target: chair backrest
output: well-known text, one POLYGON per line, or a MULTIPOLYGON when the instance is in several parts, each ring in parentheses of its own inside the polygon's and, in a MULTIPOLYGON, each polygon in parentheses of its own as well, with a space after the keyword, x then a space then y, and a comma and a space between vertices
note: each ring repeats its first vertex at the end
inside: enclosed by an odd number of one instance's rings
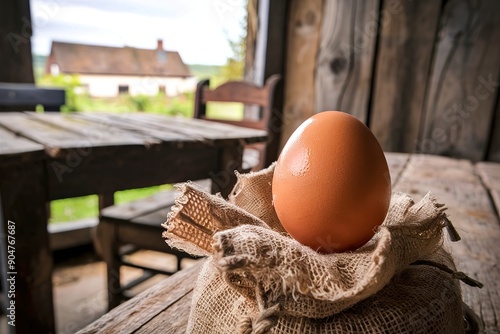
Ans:
POLYGON ((38 105, 42 105, 45 111, 60 111, 61 106, 65 104, 65 93, 64 89, 48 88, 40 88, 33 84, 15 83, 0 83, 0 111, 18 111, 33 110, 38 105))
POLYGON ((195 96, 195 103, 194 118, 208 119, 206 113, 206 106, 207 102, 239 102, 245 105, 256 105, 262 108, 258 119, 249 119, 245 118, 240 121, 217 119, 209 119, 211 120, 240 126, 269 131, 269 124, 272 115, 273 101, 275 88, 280 79, 280 75, 273 75, 266 80, 265 86, 261 87, 254 84, 242 81, 233 81, 227 82, 212 90, 209 87, 209 80, 203 80, 198 83, 195 96))
POLYGON ((256 129, 265 130, 269 135, 269 139, 266 143, 254 144, 253 147, 259 151, 259 160, 258 164, 252 166, 252 170, 257 170, 265 167, 277 159, 279 142, 279 134, 282 127, 277 128, 277 124, 281 125, 281 120, 276 121, 277 115, 273 115, 273 105, 276 86, 282 77, 276 74, 269 77, 262 88, 252 83, 241 81, 233 81, 227 82, 212 90, 209 87, 209 80, 200 81, 197 86, 195 97, 195 104, 194 117, 229 124, 256 129), (207 118, 206 111, 207 102, 237 102, 247 105, 255 105, 260 107, 259 113, 259 117, 250 119, 245 117, 241 120, 213 119, 207 118))

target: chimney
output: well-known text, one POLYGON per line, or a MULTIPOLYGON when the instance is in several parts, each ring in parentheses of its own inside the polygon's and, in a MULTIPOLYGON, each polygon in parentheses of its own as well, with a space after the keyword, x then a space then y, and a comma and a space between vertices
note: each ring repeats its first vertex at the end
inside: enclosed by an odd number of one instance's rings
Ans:
POLYGON ((163 50, 163 41, 162 39, 158 39, 157 42, 157 50, 163 50))

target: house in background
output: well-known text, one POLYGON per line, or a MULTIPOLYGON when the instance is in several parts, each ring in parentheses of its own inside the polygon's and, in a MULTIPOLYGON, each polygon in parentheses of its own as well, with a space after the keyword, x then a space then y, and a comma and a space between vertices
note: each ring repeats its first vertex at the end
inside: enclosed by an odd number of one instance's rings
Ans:
POLYGON ((115 97, 122 93, 128 93, 132 95, 155 95, 162 91, 169 96, 174 96, 187 91, 195 91, 196 81, 186 64, 182 60, 178 52, 164 50, 162 40, 158 40, 158 44, 156 50, 127 47, 122 48, 68 43, 53 41, 50 54, 47 60, 45 72, 52 75, 65 74, 78 74, 82 84, 91 96, 100 97, 115 97))

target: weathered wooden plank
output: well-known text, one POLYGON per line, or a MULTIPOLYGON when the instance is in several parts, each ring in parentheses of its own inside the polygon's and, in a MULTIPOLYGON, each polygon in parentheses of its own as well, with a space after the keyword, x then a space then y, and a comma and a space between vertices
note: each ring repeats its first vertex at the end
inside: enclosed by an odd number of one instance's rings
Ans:
POLYGON ((452 252, 459 270, 484 283, 483 289, 475 288, 462 284, 463 299, 482 320, 484 324, 486 333, 495 333, 499 331, 497 320, 500 316, 500 285, 498 265, 500 261, 500 227, 498 217, 494 211, 486 190, 475 173, 473 166, 469 161, 452 159, 443 157, 413 155, 394 190, 407 192, 417 201, 429 191, 435 195, 439 202, 444 203, 448 208, 447 212, 450 219, 462 238, 459 242, 445 244, 452 252))
MULTIPOLYGON (((186 254, 176 249, 171 249, 167 244, 162 236, 164 229, 160 226, 166 219, 166 214, 162 220, 158 221, 156 226, 128 223, 120 223, 116 224, 116 232, 115 237, 118 242, 125 244, 131 244, 139 249, 155 250, 155 251, 174 254, 174 255, 181 254, 185 255, 186 254)), ((111 240, 107 238, 101 240, 111 240)))
POLYGON ((163 141, 163 145, 167 145, 172 142, 174 146, 184 145, 186 142, 195 141, 195 139, 184 134, 168 131, 164 131, 138 124, 129 119, 126 115, 110 114, 106 114, 95 112, 87 112, 85 113, 75 113, 73 117, 77 118, 88 119, 99 123, 109 127, 118 127, 125 130, 137 133, 137 135, 144 135, 159 139, 163 141))
POLYGON ((422 108, 424 103, 425 84, 431 63, 432 53, 441 7, 441 1, 428 0, 424 1, 384 1, 380 13, 380 32, 373 92, 370 121, 370 127, 385 151, 413 152, 418 134, 422 108))
POLYGON ((266 104, 268 99, 267 92, 262 90, 260 87, 250 83, 241 81, 242 82, 227 82, 212 90, 205 86, 202 99, 202 102, 207 102, 211 101, 218 102, 240 102, 246 104, 250 104, 254 103, 262 105, 266 104))
POLYGON ((280 145, 283 146, 296 128, 305 120, 314 114, 315 110, 315 81, 314 76, 316 64, 316 60, 319 44, 319 38, 321 27, 321 22, 323 7, 323 0, 301 1, 303 0, 292 0, 290 6, 290 16, 288 30, 288 36, 287 57, 285 83, 283 117, 283 126, 280 145))
POLYGON ((324 2, 322 25, 320 35, 321 39, 316 70, 316 97, 315 112, 330 110, 340 110, 352 114, 366 124, 368 120, 368 109, 373 69, 375 46, 377 37, 379 22, 378 12, 379 8, 379 0, 356 0, 352 1, 337 0, 324 2))
POLYGON ((18 136, 4 128, 0 127, 0 167, 4 167, 9 165, 25 163, 24 162, 40 160, 45 156, 44 146, 22 137, 18 136))
MULTIPOLYGON (((122 304, 93 323, 78 332, 78 334, 89 334, 96 333, 105 334, 120 333, 124 334, 131 333, 135 333, 149 323, 156 316, 169 318, 169 308, 178 309, 174 306, 178 303, 187 303, 186 299, 190 300, 189 296, 193 289, 196 281, 193 277, 197 277, 201 268, 201 263, 179 272, 142 293, 126 303, 122 304)), ((185 317, 186 324, 188 315, 182 312, 179 317, 185 317)))
POLYGON ((498 24, 498 14, 500 10, 500 2, 495 0, 473 2, 466 0, 454 0, 445 2, 440 24, 439 37, 436 47, 432 71, 429 76, 427 99, 425 106, 425 121, 419 143, 419 152, 468 158, 474 161, 484 160, 486 153, 499 83, 500 67, 500 24, 498 24))
POLYGON ((264 141, 268 134, 264 131, 233 126, 214 122, 210 122, 197 119, 188 119, 180 117, 167 117, 163 115, 145 114, 119 114, 115 115, 95 113, 81 113, 81 117, 88 117, 96 119, 101 119, 102 121, 128 129, 132 131, 151 135, 164 141, 162 145, 173 146, 195 146, 206 145, 207 143, 216 144, 221 144, 227 141, 230 142, 235 139, 240 139, 246 142, 264 141))
POLYGON ((498 163, 480 162, 476 164, 476 169, 478 173, 481 177, 483 181, 487 188, 492 189, 500 189, 500 164, 498 163))
POLYGON ((85 136, 93 141, 100 140, 104 142, 134 142, 138 144, 143 144, 147 146, 151 146, 162 142, 149 134, 136 131, 130 131, 121 127, 116 124, 105 123, 95 119, 86 119, 78 116, 80 114, 72 113, 61 114, 55 113, 46 113, 42 114, 33 112, 25 112, 29 117, 46 124, 52 126, 85 136))
POLYGON ((42 105, 46 111, 59 111, 65 103, 65 90, 62 88, 55 88, 39 87, 34 84, 16 83, 0 83, 0 105, 4 110, 10 108, 14 111, 21 110, 34 110, 33 106, 42 105))
POLYGON ((478 174, 489 191, 493 201, 495 203, 497 214, 500 213, 500 163, 493 163, 481 162, 476 164, 476 170, 478 174))
MULTIPOLYGON (((45 150, 50 156, 55 157, 59 156, 64 153, 66 149, 88 148, 92 147, 97 150, 100 147, 113 146, 140 145, 144 146, 144 142, 136 138, 124 137, 117 137, 110 134, 104 130, 97 135, 86 135, 57 125, 49 122, 45 122, 23 113, 10 113, 1 115, 0 120, 0 125, 12 132, 18 135, 29 139, 45 146, 45 150)), ((52 117, 62 117, 61 114, 53 114, 52 117)))
POLYGON ((77 246, 88 245, 92 243, 92 236, 99 220, 96 218, 92 218, 69 222, 62 224, 49 224, 47 227, 49 234, 50 246, 52 251, 72 248, 77 246))
POLYGON ((133 334, 174 334, 185 333, 190 314, 192 293, 187 293, 183 298, 163 312, 159 314, 133 334))
POLYGON ((151 196, 124 204, 112 206, 105 208, 101 211, 101 217, 110 218, 116 220, 130 220, 158 210, 163 208, 169 204, 172 205, 176 196, 176 190, 167 190, 165 191, 161 191, 151 196))
POLYGON ((132 120, 144 125, 181 133, 197 138, 201 138, 216 142, 218 143, 223 142, 227 139, 231 140, 236 139, 240 139, 253 141, 251 137, 258 138, 267 138, 267 131, 245 128, 232 125, 215 122, 208 122, 198 119, 189 119, 178 117, 172 117, 168 118, 160 115, 150 114, 137 114, 137 113, 130 116, 132 120))

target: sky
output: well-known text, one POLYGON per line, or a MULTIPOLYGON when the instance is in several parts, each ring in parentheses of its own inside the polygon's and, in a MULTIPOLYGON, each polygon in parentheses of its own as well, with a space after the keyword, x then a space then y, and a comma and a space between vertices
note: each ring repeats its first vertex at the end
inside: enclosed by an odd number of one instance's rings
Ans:
POLYGON ((165 50, 178 51, 185 63, 192 64, 223 65, 231 54, 228 39, 235 40, 244 33, 242 28, 245 14, 245 0, 30 0, 33 31, 32 41, 32 50, 34 54, 49 55, 52 40, 57 41, 121 47, 126 46, 149 49, 156 48, 158 39, 162 39, 165 50))

